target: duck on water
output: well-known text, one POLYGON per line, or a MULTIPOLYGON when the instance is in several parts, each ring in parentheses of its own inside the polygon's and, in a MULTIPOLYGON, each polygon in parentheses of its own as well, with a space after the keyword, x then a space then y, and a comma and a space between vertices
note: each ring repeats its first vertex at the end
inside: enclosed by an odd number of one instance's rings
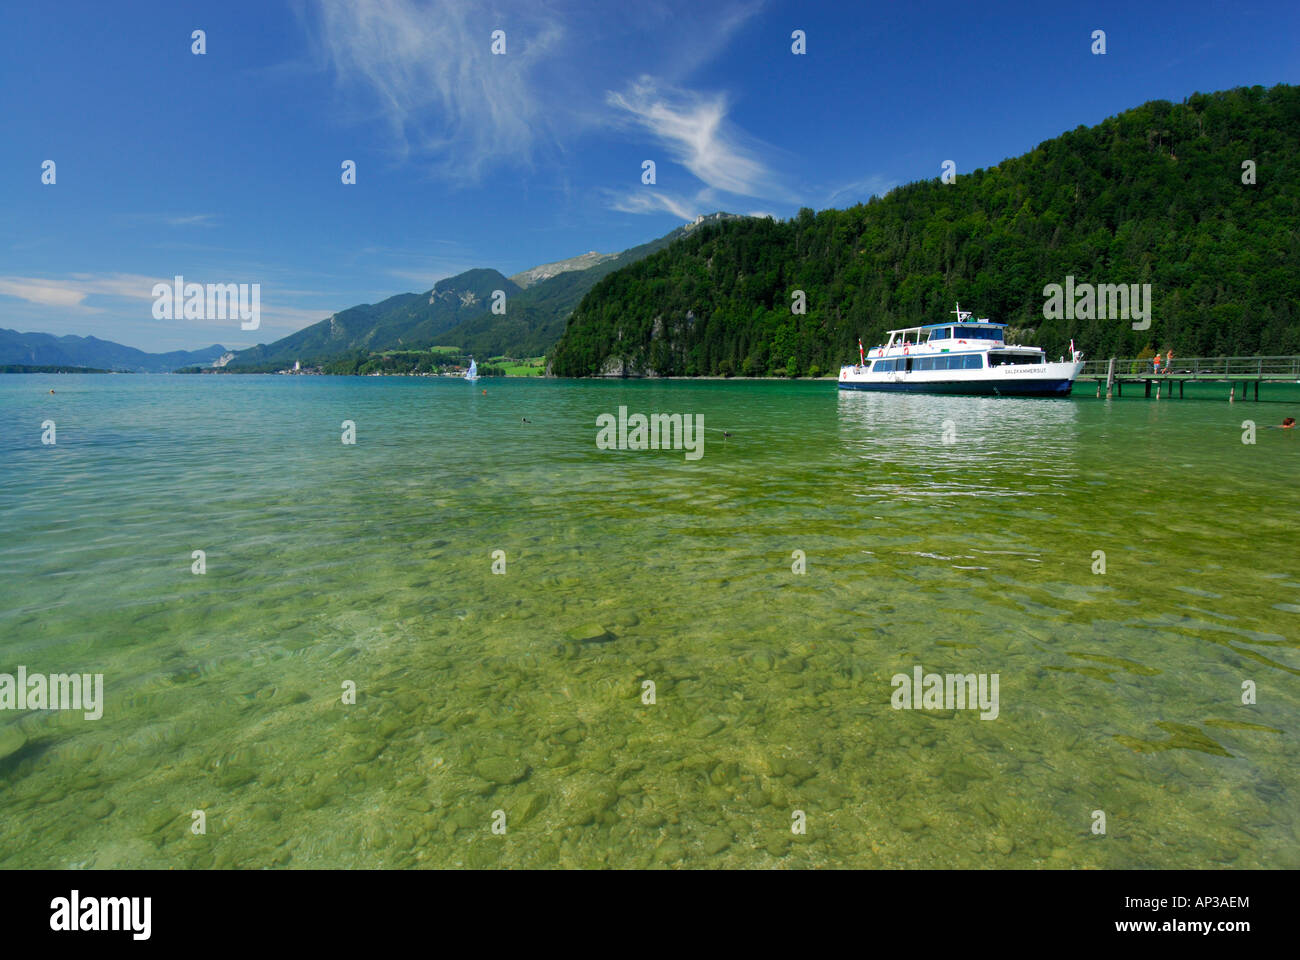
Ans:
POLYGON ((971 311, 962 311, 958 302, 952 321, 889 331, 887 344, 871 348, 869 357, 859 341, 860 361, 840 367, 839 389, 1005 396, 1068 396, 1075 379, 1082 370, 1082 352, 1071 347, 1071 360, 1049 363, 1042 348, 1005 344, 1006 324, 990 322, 987 318, 973 320, 971 311))

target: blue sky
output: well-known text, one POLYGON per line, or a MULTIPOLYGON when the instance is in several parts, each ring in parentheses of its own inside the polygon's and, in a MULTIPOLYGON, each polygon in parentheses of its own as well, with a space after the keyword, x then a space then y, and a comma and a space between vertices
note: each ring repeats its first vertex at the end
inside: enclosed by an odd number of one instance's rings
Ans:
POLYGON ((0 250, 0 328, 99 336, 151 351, 269 342, 351 305, 429 289, 437 279, 480 265, 511 273, 592 250, 611 253, 661 235, 696 214, 719 210, 789 217, 801 207, 846 207, 905 182, 936 177, 950 158, 960 174, 1021 154, 1044 140, 1147 101, 1247 85, 1300 82, 1300 3, 856 3, 714 2, 476 3, 404 0, 229 3, 160 2, 8 4, 0 11, 0 250), (178 274, 201 283, 261 283, 262 329, 242 332, 237 321, 154 320, 151 287, 178 274), (355 186, 340 181, 344 160, 358 164, 355 186), (492 55, 492 31, 505 30, 506 54, 492 55), (56 161, 56 184, 40 183, 44 160, 56 161), (641 184, 643 160, 656 162, 656 184, 641 184), (206 54, 191 53, 193 30, 206 32, 206 54), (807 54, 790 52, 795 29, 806 33, 807 54), (1106 31, 1106 55, 1090 52, 1096 29, 1106 31))

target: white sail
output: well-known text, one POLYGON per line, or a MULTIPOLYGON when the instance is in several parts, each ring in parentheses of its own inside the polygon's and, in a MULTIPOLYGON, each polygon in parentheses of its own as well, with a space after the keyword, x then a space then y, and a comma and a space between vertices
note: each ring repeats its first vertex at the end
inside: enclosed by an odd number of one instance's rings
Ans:
POLYGON ((471 360, 471 364, 465 375, 466 380, 477 380, 478 378, 476 363, 472 358, 471 360))

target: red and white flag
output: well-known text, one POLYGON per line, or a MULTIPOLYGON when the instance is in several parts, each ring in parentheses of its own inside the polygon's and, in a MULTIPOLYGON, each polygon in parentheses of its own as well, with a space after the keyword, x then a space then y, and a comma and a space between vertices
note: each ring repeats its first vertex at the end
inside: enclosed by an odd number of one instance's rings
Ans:
POLYGON ((863 345, 860 337, 859 340, 860 364, 865 362, 863 345))

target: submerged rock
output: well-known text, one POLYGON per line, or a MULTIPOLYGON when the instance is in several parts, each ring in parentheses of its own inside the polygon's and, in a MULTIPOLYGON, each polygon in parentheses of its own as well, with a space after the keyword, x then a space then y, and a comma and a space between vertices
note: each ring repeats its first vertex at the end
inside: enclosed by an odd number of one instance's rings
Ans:
POLYGON ((115 810, 115 805, 109 800, 105 798, 101 798, 88 804, 85 811, 88 817, 95 820, 99 820, 109 816, 115 810))
POLYGON ((674 863, 682 859, 685 853, 684 847, 679 841, 673 840, 668 840, 656 849, 655 854, 655 859, 658 863, 665 864, 669 864, 674 863))
POLYGON ((594 643, 605 642, 615 639, 613 634, 604 627, 598 623, 590 622, 578 626, 567 631, 565 636, 572 641, 584 643, 594 643))
POLYGON ((12 724, 0 729, 0 761, 17 752, 27 744, 27 737, 19 727, 12 724))
POLYGON ((719 853, 728 848, 732 842, 732 835, 721 829, 716 829, 708 832, 703 838, 703 845, 705 853, 711 856, 719 853))
POLYGON ((549 801, 549 795, 542 793, 527 795, 515 807, 513 813, 513 823, 521 825, 531 820, 545 808, 549 801))
POLYGON ((698 719, 689 729, 688 735, 697 738, 701 738, 708 737, 724 728, 724 723, 719 719, 715 717, 706 717, 698 719))
POLYGON ((814 765, 808 761, 801 758, 793 758, 785 760, 785 772, 798 784, 816 775, 818 771, 814 765))
POLYGON ((527 764, 520 760, 503 757, 483 758, 475 763, 474 770, 483 779, 495 784, 511 784, 522 780, 528 776, 530 769, 527 764))
POLYGON ((771 832, 766 839, 765 848, 768 854, 775 857, 783 857, 789 854, 792 841, 792 836, 788 831, 781 830, 771 832))

